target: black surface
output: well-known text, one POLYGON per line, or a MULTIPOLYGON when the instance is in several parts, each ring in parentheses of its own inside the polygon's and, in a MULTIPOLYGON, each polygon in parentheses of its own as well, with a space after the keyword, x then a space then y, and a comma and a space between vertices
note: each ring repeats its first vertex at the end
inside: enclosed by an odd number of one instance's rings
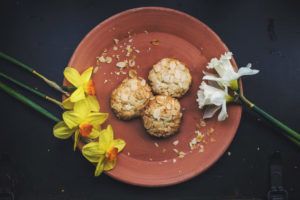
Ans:
MULTIPOLYGON (((252 61, 254 67, 262 71, 258 75, 244 79, 245 94, 258 105, 295 129, 300 130, 300 109, 299 105, 300 99, 299 89, 300 79, 300 1, 157 1, 51 1, 47 2, 33 1, 6 1, 0 0, 0 50, 16 57, 60 83, 63 78, 62 72, 74 50, 80 41, 92 28, 105 19, 119 12, 130 8, 144 6, 163 6, 177 9, 188 13, 204 22, 216 32, 234 53, 236 61, 242 66, 252 61)), ((281 151, 283 162, 283 185, 288 190, 290 199, 300 199, 299 183, 300 173, 300 164, 299 149, 284 138, 276 131, 248 111, 244 111, 237 135, 229 149, 231 155, 226 154, 212 167, 205 173, 185 183, 171 187, 151 189, 126 185, 104 175, 97 178, 93 177, 94 167, 79 154, 72 151, 72 142, 56 140, 52 135, 52 122, 26 107, 4 93, 0 91, 1 128, 0 139, 0 153, 8 154, 18 174, 16 193, 17 199, 125 199, 167 199, 202 199, 207 198, 224 199, 223 196, 234 197, 266 198, 269 187, 268 164, 270 155, 277 150, 281 151)), ((6 72, 39 88, 59 98, 58 94, 25 72, 6 62, 0 60, 0 70, 6 72)), ((34 99, 58 115, 61 111, 54 106, 30 95, 34 99)))

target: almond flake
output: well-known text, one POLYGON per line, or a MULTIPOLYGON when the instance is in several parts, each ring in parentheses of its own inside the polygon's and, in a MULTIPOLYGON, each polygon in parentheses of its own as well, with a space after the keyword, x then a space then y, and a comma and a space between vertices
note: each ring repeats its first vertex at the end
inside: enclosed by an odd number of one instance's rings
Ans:
POLYGON ((96 58, 102 63, 105 63, 106 61, 105 57, 103 56, 99 57, 96 58))
POLYGON ((211 133, 215 132, 214 131, 214 128, 209 128, 208 132, 211 133))
POLYGON ((179 151, 178 150, 174 148, 173 151, 177 154, 179 154, 179 151))
POLYGON ((113 40, 116 45, 120 42, 119 41, 118 39, 113 39, 113 40))
POLYGON ((173 161, 173 163, 176 163, 177 160, 174 158, 173 161))
POLYGON ((157 147, 159 147, 159 144, 156 142, 153 144, 157 147))
POLYGON ((118 68, 122 68, 121 69, 126 67, 128 63, 127 61, 128 60, 116 63, 116 65, 118 68))
POLYGON ((155 46, 158 46, 160 43, 158 39, 154 39, 150 41, 151 44, 155 46))
POLYGON ((107 57, 105 58, 106 62, 107 63, 111 63, 112 62, 112 58, 111 57, 107 57))
POLYGON ((137 49, 133 50, 137 53, 139 53, 141 52, 137 49))
POLYGON ((116 51, 118 50, 118 47, 117 46, 113 46, 113 50, 116 51))
POLYGON ((105 79, 104 84, 108 82, 108 80, 106 80, 105 79))
POLYGON ((96 66, 93 71, 93 74, 97 73, 97 72, 99 68, 100 67, 96 66))
POLYGON ((181 152, 180 150, 178 158, 179 157, 180 158, 184 158, 186 154, 186 152, 185 154, 182 150, 181 152))
POLYGON ((173 142, 174 147, 175 146, 179 144, 179 141, 177 140, 173 142))
POLYGON ((200 121, 200 126, 205 127, 206 126, 206 122, 203 120, 200 121))
POLYGON ((130 61, 129 59, 129 65, 130 67, 134 67, 135 65, 135 61, 131 59, 130 61))

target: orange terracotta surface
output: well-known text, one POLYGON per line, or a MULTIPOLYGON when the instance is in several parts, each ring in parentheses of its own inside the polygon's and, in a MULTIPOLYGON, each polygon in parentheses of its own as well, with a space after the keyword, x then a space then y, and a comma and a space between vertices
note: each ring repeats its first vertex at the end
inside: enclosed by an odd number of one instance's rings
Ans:
MULTIPOLYGON (((193 78, 190 90, 180 101, 183 112, 183 118, 180 130, 176 135, 165 139, 158 139, 147 135, 140 119, 136 119, 129 121, 122 121, 116 118, 111 109, 109 104, 111 92, 127 75, 116 75, 114 72, 119 70, 115 66, 116 61, 113 57, 113 63, 100 63, 100 67, 93 77, 96 88, 96 92, 102 112, 108 112, 110 116, 104 127, 108 124, 112 125, 115 133, 115 137, 124 139, 127 144, 123 152, 119 154, 117 166, 106 174, 120 181, 141 186, 154 187, 172 185, 185 181, 202 173, 218 160, 228 147, 236 133, 241 117, 241 107, 231 104, 228 109, 229 118, 222 122, 218 122, 216 117, 206 121, 207 125, 199 130, 206 133, 210 128, 214 128, 213 139, 206 138, 207 142, 204 146, 204 152, 200 153, 198 148, 191 151, 189 145, 190 140, 195 136, 196 125, 202 119, 202 111, 197 108, 196 93, 203 76, 202 72, 211 58, 218 57, 228 50, 218 36, 208 27, 198 20, 184 13, 170 9, 154 7, 146 7, 128 10, 113 16, 96 26, 80 43, 68 64, 81 72, 89 66, 97 66, 96 59, 105 49, 109 50, 107 55, 120 54, 122 60, 127 57, 120 50, 116 51, 112 49, 114 45, 113 39, 118 37, 120 45, 125 42, 129 44, 128 31, 132 39, 131 45, 140 51, 136 56, 136 64, 140 68, 134 67, 139 75, 146 79, 153 64, 165 57, 173 57, 187 64, 193 78), (179 158, 173 150, 175 148, 186 153, 185 158, 179 158), (151 40, 159 40, 159 46, 151 45, 151 40), (176 140, 180 141, 178 145, 172 144, 176 140)), ((128 72, 128 68, 123 71, 128 72)))

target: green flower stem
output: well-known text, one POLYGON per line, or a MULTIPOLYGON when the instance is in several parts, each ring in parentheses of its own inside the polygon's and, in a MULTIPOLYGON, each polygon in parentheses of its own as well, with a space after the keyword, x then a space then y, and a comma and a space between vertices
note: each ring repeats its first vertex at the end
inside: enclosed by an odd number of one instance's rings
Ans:
POLYGON ((62 107, 62 103, 59 101, 51 97, 50 97, 43 93, 35 89, 34 89, 27 85, 19 81, 12 78, 5 74, 0 72, 0 76, 8 80, 25 89, 37 95, 38 96, 43 98, 61 107, 62 107))
POLYGON ((32 101, 28 98, 21 94, 17 92, 13 89, 1 82, 0 83, 0 89, 1 89, 7 93, 11 96, 15 98, 26 105, 37 111, 46 117, 56 122, 58 122, 61 120, 55 116, 51 113, 39 105, 32 101))
POLYGON ((74 86, 62 86, 62 88, 66 91, 70 92, 74 92, 76 89, 76 87, 74 86))
POLYGON ((299 146, 300 146, 300 134, 294 130, 290 128, 283 123, 278 120, 260 108, 250 101, 242 94, 241 95, 240 93, 239 98, 243 103, 247 105, 247 107, 248 107, 259 115, 261 116, 273 125, 280 129, 286 134, 283 134, 293 142, 299 146))
POLYGON ((34 75, 38 77, 48 84, 49 86, 66 95, 69 96, 69 93, 62 89, 58 84, 51 80, 50 80, 38 72, 36 71, 32 68, 18 60, 2 52, 0 52, 0 58, 4 59, 24 69, 34 75))

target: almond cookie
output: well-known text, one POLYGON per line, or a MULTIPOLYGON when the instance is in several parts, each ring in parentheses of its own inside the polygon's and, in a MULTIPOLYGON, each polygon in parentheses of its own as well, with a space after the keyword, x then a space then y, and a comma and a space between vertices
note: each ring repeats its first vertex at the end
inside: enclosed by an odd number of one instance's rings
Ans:
POLYGON ((149 102, 144 111, 142 116, 143 122, 145 128, 149 134, 158 137, 166 137, 175 134, 179 129, 182 116, 180 104, 178 100, 169 96, 157 95, 159 96, 152 97, 149 102))
POLYGON ((153 66, 153 69, 149 72, 149 76, 148 77, 150 81, 150 84, 154 93, 157 94, 175 97, 178 98, 182 97, 188 90, 191 84, 192 78, 188 68, 181 62, 175 59, 171 58, 164 58, 161 60, 153 66))
POLYGON ((131 77, 124 79, 120 85, 115 89, 113 91, 111 96, 110 103, 112 109, 118 118, 125 120, 128 120, 140 116, 143 109, 148 104, 149 100, 152 95, 151 89, 144 79, 135 75, 131 75, 131 77))

